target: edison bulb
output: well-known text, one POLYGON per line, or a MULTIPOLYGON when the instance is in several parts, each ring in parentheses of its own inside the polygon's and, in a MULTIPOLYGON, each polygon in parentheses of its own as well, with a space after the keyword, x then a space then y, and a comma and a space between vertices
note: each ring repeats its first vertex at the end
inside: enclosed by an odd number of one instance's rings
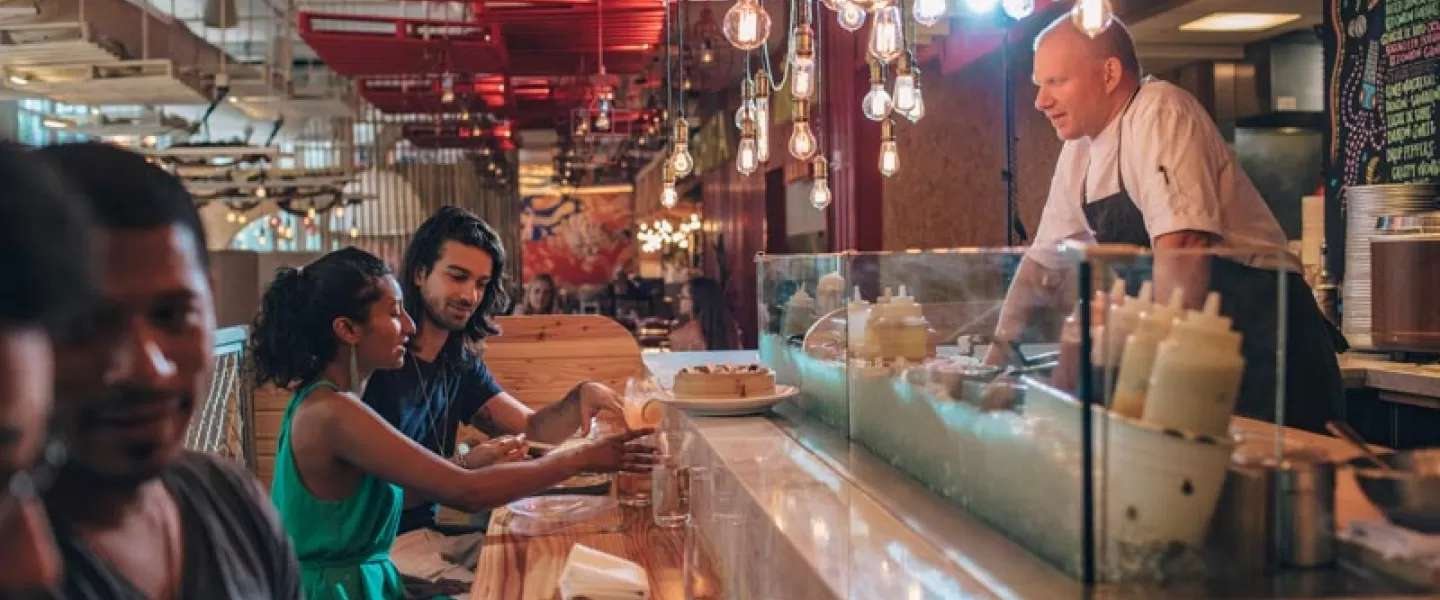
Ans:
POLYGON ((672 168, 676 177, 687 177, 691 172, 694 165, 693 158, 688 150, 688 144, 676 144, 674 153, 672 157, 672 168))
POLYGON ((893 176, 899 170, 899 156, 897 144, 894 140, 885 140, 881 145, 879 160, 879 169, 881 174, 887 177, 893 176))
POLYGON ((743 124, 745 121, 753 118, 750 101, 744 101, 736 111, 735 120, 735 125, 737 129, 743 129, 743 124))
POLYGON ((891 95, 884 89, 883 83, 872 83, 871 88, 862 101, 862 109, 866 118, 875 121, 880 121, 888 116, 893 108, 891 95))
POLYGON ((770 142, 767 129, 762 128, 757 133, 756 139, 757 147, 757 160, 761 163, 768 163, 770 156, 769 150, 770 142))
POLYGON ((1002 6, 1006 14, 1013 19, 1020 20, 1030 16, 1034 12, 1035 4, 1034 0, 1003 0, 1002 6))
POLYGON ((853 2, 845 2, 837 12, 837 21, 841 27, 847 31, 852 32, 859 30, 864 25, 866 18, 866 12, 864 8, 859 6, 853 2))
POLYGON ((750 175, 755 171, 758 163, 758 153, 756 140, 752 137, 747 136, 741 139, 738 147, 736 165, 738 171, 744 175, 750 175))
POLYGON ((869 52, 871 56, 884 63, 892 62, 905 51, 905 43, 903 35, 903 23, 900 8, 893 2, 875 8, 875 19, 871 27, 869 45, 869 52))
POLYGON ((768 109, 769 101, 765 98, 756 98, 755 103, 755 117, 754 124, 756 133, 757 151, 757 158, 760 163, 766 163, 769 159, 769 139, 768 134, 770 122, 768 109))
POLYGON ((814 59, 810 55, 793 59, 791 66, 791 90, 793 99, 804 101, 811 99, 815 92, 815 82, 814 59))
POLYGON ((828 207, 831 201, 831 192, 826 178, 817 178, 813 183, 810 196, 810 202, 815 209, 819 210, 823 210, 828 207))
POLYGON ((678 194, 672 185, 666 185, 662 191, 661 202, 662 206, 666 208, 673 208, 678 202, 678 194))
POLYGON ((771 18, 756 0, 738 0, 725 14, 722 25, 723 35, 737 48, 743 50, 753 50, 760 47, 770 35, 771 18))
POLYGON ((1107 0, 1079 0, 1072 11, 1072 17, 1076 26, 1092 38, 1097 36, 1108 28, 1114 18, 1113 10, 1107 0))
POLYGON ((902 112, 911 123, 918 122, 925 114, 925 110, 921 86, 917 85, 914 91, 914 105, 910 110, 902 112))
POLYGON ((789 150, 792 156, 800 160, 806 160, 812 157, 816 150, 816 140, 810 126, 809 122, 804 120, 793 123, 792 135, 789 141, 789 150))
POLYGON ((606 130, 610 128, 610 120, 608 112, 601 112, 596 116, 594 125, 597 130, 606 130))
POLYGON ((912 6, 912 13, 916 22, 924 26, 933 26, 945 16, 947 11, 946 0, 916 0, 912 6))
POLYGON ((893 104, 894 110, 904 113, 908 113, 914 107, 916 99, 916 93, 915 78, 913 74, 903 74, 897 75, 894 83, 893 104))
POLYGON ((842 5, 848 3, 848 0, 821 0, 824 6, 833 11, 837 12, 841 9, 842 5))

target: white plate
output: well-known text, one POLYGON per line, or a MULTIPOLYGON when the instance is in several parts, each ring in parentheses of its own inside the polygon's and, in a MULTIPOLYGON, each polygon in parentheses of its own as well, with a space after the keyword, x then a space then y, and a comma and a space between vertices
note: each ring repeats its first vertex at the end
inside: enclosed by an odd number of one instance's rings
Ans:
POLYGON ((797 394, 799 389, 790 385, 777 385, 775 394, 757 397, 719 399, 686 399, 668 398, 663 401, 694 415, 701 416, 738 416, 756 414, 765 412, 775 405, 797 394))

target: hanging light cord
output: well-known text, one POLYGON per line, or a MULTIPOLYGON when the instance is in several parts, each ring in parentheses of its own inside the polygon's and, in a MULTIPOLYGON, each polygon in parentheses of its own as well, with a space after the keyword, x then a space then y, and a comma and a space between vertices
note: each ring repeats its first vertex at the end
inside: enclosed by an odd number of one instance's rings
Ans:
MULTIPOLYGON (((822 118, 828 115, 828 107, 823 101, 825 97, 824 74, 821 62, 824 55, 824 32, 825 27, 822 25, 815 27, 815 42, 812 49, 815 63, 813 70, 815 107, 811 120, 819 125, 814 127, 817 139, 817 154, 823 156, 824 142, 828 141, 828 125, 822 118)), ((813 16, 818 10, 818 0, 801 0, 812 3, 812 22, 814 21, 813 16)))
MULTIPOLYGON (((767 38, 762 45, 762 59, 767 79, 771 86, 772 90, 778 91, 784 88, 788 81, 790 69, 783 69, 781 80, 777 83, 773 75, 774 71, 771 65, 767 38)), ((797 0, 790 0, 790 8, 788 18, 789 25, 787 29, 787 57, 794 52, 794 27, 796 19, 797 0)), ((811 20, 813 27, 813 12, 811 20)))

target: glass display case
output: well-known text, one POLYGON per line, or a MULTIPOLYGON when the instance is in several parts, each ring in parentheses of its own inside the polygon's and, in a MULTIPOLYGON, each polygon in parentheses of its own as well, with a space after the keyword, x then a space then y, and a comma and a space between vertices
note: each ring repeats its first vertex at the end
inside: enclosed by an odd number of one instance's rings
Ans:
MULTIPOLYGON (((1322 356, 1312 349, 1286 348, 1325 335, 1296 306, 1314 305, 1290 255, 1204 251, 1149 252, 1132 247, 1075 245, 1052 249, 969 249, 758 257, 760 356, 779 382, 799 387, 793 406, 832 428, 1078 580, 1105 582, 1204 579, 1285 567, 1265 497, 1284 493, 1267 487, 1255 518, 1252 499, 1237 496, 1246 464, 1272 470, 1305 449, 1286 440, 1286 419, 1323 423, 1332 400, 1308 386, 1305 398, 1286 403, 1286 362, 1322 356), (1290 335, 1290 323, 1304 324, 1307 335, 1290 335)), ((1295 527, 1326 529, 1334 522, 1320 517, 1295 527)), ((1306 532, 1324 539, 1329 530, 1306 532)))

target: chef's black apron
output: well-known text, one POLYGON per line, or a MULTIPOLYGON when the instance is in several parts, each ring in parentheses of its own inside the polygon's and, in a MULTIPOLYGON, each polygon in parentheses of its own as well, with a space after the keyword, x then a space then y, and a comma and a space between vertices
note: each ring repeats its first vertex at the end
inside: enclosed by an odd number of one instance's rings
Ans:
MULTIPOLYGON (((1286 273, 1286 311, 1285 425, 1313 431, 1324 431, 1324 423, 1343 415, 1344 393, 1336 352, 1347 347, 1339 331, 1322 315, 1306 282, 1298 273, 1286 273)), ((1224 258, 1212 258, 1210 290, 1221 293, 1221 313, 1233 319, 1233 327, 1243 335, 1241 352, 1246 362, 1236 413, 1273 423, 1276 419, 1278 302, 1280 276, 1275 272, 1252 267, 1224 258)), ((1127 105, 1117 129, 1117 170, 1119 174, 1119 193, 1088 203, 1084 182, 1081 189, 1083 212, 1099 243, 1129 244, 1149 248, 1152 242, 1143 215, 1126 190, 1121 159, 1124 119, 1129 109, 1127 105)), ((1138 289, 1140 278, 1126 278, 1138 289)))

